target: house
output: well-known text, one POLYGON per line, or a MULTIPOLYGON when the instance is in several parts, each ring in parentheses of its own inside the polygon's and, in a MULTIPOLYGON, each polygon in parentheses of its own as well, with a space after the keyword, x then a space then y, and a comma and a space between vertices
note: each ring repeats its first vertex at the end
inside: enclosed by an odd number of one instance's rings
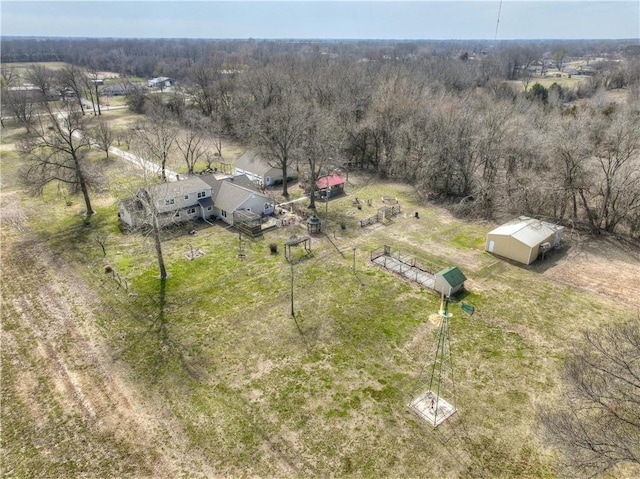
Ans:
POLYGON ((169 87, 173 85, 174 84, 174 80, 170 78, 166 77, 157 77, 152 79, 148 80, 148 87, 153 88, 160 88, 169 87))
POLYGON ((502 225, 487 234, 486 251, 527 265, 535 261, 541 251, 555 247, 559 244, 564 227, 524 216, 520 217, 502 225))
POLYGON ((330 175, 323 176, 317 179, 316 184, 316 195, 322 198, 326 198, 333 197, 344 194, 344 186, 346 182, 345 178, 335 171, 330 175))
POLYGON ((238 175, 230 177, 220 178, 212 174, 201 177, 211 188, 213 192, 213 210, 215 217, 230 225, 234 225, 234 213, 238 211, 249 212, 260 217, 268 216, 274 213, 275 209, 275 199, 260 192, 253 181, 251 181, 247 175, 238 175))
POLYGON ((136 91, 137 90, 143 93, 148 92, 148 87, 141 82, 131 83, 127 83, 109 84, 104 87, 103 91, 104 95, 109 97, 114 96, 122 96, 136 91))
POLYGON ((435 274, 435 282, 433 288, 436 291, 449 297, 454 295, 461 290, 464 289, 464 284, 467 278, 458 267, 452 266, 453 267, 446 268, 440 271, 435 274))
POLYGON ((217 218, 233 226, 234 211, 242 211, 254 213, 260 218, 272 214, 275 208, 275 199, 259 192, 254 184, 244 175, 233 177, 219 177, 212 175, 196 176, 177 181, 164 183, 140 190, 133 197, 120 201, 118 216, 120 221, 125 227, 134 228, 144 225, 150 218, 152 205, 155 205, 160 226, 199 219, 207 221, 217 218))
MULTIPOLYGON (((245 175, 259 186, 269 186, 282 184, 284 180, 282 168, 270 166, 268 161, 256 153, 249 151, 242 155, 234 164, 234 171, 235 175, 245 175)), ((291 177, 291 172, 287 169, 287 178, 291 177)))
POLYGON ((183 222, 200 218, 206 220, 215 217, 212 196, 212 187, 200 177, 191 177, 184 180, 164 183, 140 190, 131 198, 126 199, 120 202, 118 216, 121 222, 128 227, 135 228, 147 223, 150 215, 151 205, 155 204, 160 226, 164 226, 171 223, 183 222))

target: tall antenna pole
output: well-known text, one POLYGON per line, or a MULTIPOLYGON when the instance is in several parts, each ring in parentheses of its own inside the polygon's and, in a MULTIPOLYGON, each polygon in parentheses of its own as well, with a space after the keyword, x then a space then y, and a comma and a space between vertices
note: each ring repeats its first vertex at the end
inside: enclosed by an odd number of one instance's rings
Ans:
POLYGON ((502 0, 500 0, 499 5, 498 15, 496 25, 495 33, 494 38, 494 42, 497 41, 498 31, 499 24, 500 20, 501 9, 502 5, 502 0))

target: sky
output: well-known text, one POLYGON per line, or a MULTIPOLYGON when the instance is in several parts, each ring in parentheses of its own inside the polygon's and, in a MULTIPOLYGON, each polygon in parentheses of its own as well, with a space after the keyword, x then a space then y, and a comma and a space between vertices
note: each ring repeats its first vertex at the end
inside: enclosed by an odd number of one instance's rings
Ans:
POLYGON ((398 40, 421 39, 431 40, 474 39, 504 40, 523 39, 636 39, 640 42, 640 1, 588 0, 537 0, 469 1, 401 0, 344 0, 324 1, 310 0, 198 1, 164 0, 122 1, 90 0, 61 1, 24 0, 16 1, 0 0, 0 34, 10 36, 102 37, 127 38, 302 39, 381 39, 398 40))

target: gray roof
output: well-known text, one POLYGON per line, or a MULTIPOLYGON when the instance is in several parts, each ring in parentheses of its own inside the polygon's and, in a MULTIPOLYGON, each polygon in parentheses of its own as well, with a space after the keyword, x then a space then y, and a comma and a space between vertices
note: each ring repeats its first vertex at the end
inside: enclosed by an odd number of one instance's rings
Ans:
POLYGON ((238 158, 234 164, 234 167, 262 176, 274 168, 268 164, 267 160, 266 160, 256 153, 252 151, 248 151, 239 158, 238 158))
POLYGON ((215 190, 217 190, 222 183, 223 182, 228 181, 233 183, 237 185, 256 192, 260 192, 255 183, 252 181, 244 174, 228 177, 220 177, 213 174, 201 176, 201 179, 215 190))
POLYGON ((556 232, 564 229, 564 227, 528 217, 523 216, 502 225, 488 233, 492 235, 510 236, 530 247, 536 246, 556 232))
POLYGON ((232 212, 253 195, 258 195, 264 197, 265 201, 271 200, 268 196, 261 193, 252 188, 248 188, 229 179, 221 181, 218 189, 214 191, 214 203, 216 208, 228 212, 232 212))
POLYGON ((210 197, 206 197, 204 198, 198 199, 198 203, 203 207, 213 206, 213 199, 210 197))
POLYGON ((237 175, 231 178, 228 178, 227 181, 230 181, 237 185, 242 187, 256 192, 260 192, 255 182, 249 179, 247 175, 241 174, 242 175, 237 175))
POLYGON ((166 198, 174 196, 178 196, 183 194, 201 190, 208 190, 211 186, 199 177, 195 176, 183 180, 168 182, 152 186, 148 188, 151 194, 159 198, 166 198))

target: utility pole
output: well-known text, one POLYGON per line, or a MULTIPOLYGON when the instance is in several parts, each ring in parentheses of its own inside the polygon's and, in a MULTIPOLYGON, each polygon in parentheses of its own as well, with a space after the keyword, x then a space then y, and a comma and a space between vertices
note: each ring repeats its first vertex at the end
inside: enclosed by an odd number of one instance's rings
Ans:
POLYGON ((356 248, 355 246, 351 249, 353 249, 353 269, 354 275, 356 272, 356 248))
POLYGON ((291 271, 291 285, 290 289, 291 307, 291 315, 295 320, 294 301, 294 272, 293 263, 290 263, 291 271))

